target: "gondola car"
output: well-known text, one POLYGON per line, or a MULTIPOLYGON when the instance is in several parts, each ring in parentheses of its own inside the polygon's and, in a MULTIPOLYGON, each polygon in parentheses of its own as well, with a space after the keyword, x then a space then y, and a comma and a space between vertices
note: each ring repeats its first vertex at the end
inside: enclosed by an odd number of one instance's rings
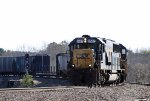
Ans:
POLYGON ((29 60, 30 58, 29 63, 30 61, 29 72, 29 73, 33 75, 39 75, 37 74, 41 75, 45 75, 50 74, 50 56, 46 55, 36 55, 34 56, 30 56, 29 60))
POLYGON ((32 75, 36 75, 40 74, 41 75, 45 75, 49 73, 50 75, 50 56, 46 55, 34 55, 26 57, 26 55, 24 56, 18 56, 14 57, 16 56, 12 57, 13 56, 9 57, 10 56, 4 57, 5 56, 1 57, 0 58, 0 75, 4 76, 7 75, 5 76, 9 75, 7 76, 12 75, 23 75, 28 72, 28 73, 32 75))

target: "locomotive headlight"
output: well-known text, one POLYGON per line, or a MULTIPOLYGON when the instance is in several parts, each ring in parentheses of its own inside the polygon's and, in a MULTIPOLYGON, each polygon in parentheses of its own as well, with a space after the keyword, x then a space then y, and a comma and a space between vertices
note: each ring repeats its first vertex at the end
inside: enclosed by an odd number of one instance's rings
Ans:
POLYGON ((88 42, 87 41, 86 37, 85 39, 84 37, 84 43, 88 42))
POLYGON ((72 66, 73 67, 75 67, 74 63, 72 66))
POLYGON ((93 66, 91 65, 90 63, 89 67, 93 66))

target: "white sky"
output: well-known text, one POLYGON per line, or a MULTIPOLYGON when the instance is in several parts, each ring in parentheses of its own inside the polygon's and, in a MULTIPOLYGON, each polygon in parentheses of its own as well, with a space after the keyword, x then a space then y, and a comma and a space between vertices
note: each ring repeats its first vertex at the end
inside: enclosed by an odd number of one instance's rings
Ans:
POLYGON ((84 34, 88 34, 92 36, 111 39, 121 43, 127 47, 132 49, 141 48, 150 48, 150 37, 149 39, 150 31, 150 0, 0 0, 0 47, 5 49, 16 50, 23 45, 32 47, 41 48, 44 43, 58 42, 58 43, 64 40, 70 42, 73 38, 82 36, 84 34))

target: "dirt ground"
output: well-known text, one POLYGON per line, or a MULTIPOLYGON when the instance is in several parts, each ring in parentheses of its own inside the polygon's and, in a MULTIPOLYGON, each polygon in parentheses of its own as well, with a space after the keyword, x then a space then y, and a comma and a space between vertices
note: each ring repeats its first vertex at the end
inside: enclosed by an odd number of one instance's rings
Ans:
MULTIPOLYGON (((24 91, 0 91, 0 101, 142 101, 139 99, 143 99, 143 101, 150 101, 150 88, 149 86, 132 84, 127 84, 127 83, 121 86, 113 86, 97 87, 87 88, 89 87, 79 88, 66 89, 50 90, 42 90, 24 91)), ((59 85, 58 87, 60 87, 59 85)))

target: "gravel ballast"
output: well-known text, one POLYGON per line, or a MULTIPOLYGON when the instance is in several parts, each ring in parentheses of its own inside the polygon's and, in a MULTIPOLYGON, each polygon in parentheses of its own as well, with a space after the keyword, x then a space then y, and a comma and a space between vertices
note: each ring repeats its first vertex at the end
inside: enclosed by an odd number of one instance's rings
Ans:
POLYGON ((0 101, 140 101, 137 99, 145 99, 146 101, 150 101, 150 88, 149 86, 132 84, 124 84, 126 85, 118 86, 111 86, 86 88, 87 87, 82 88, 82 87, 77 88, 65 89, 47 90, 41 90, 23 91, 0 91, 0 101))

